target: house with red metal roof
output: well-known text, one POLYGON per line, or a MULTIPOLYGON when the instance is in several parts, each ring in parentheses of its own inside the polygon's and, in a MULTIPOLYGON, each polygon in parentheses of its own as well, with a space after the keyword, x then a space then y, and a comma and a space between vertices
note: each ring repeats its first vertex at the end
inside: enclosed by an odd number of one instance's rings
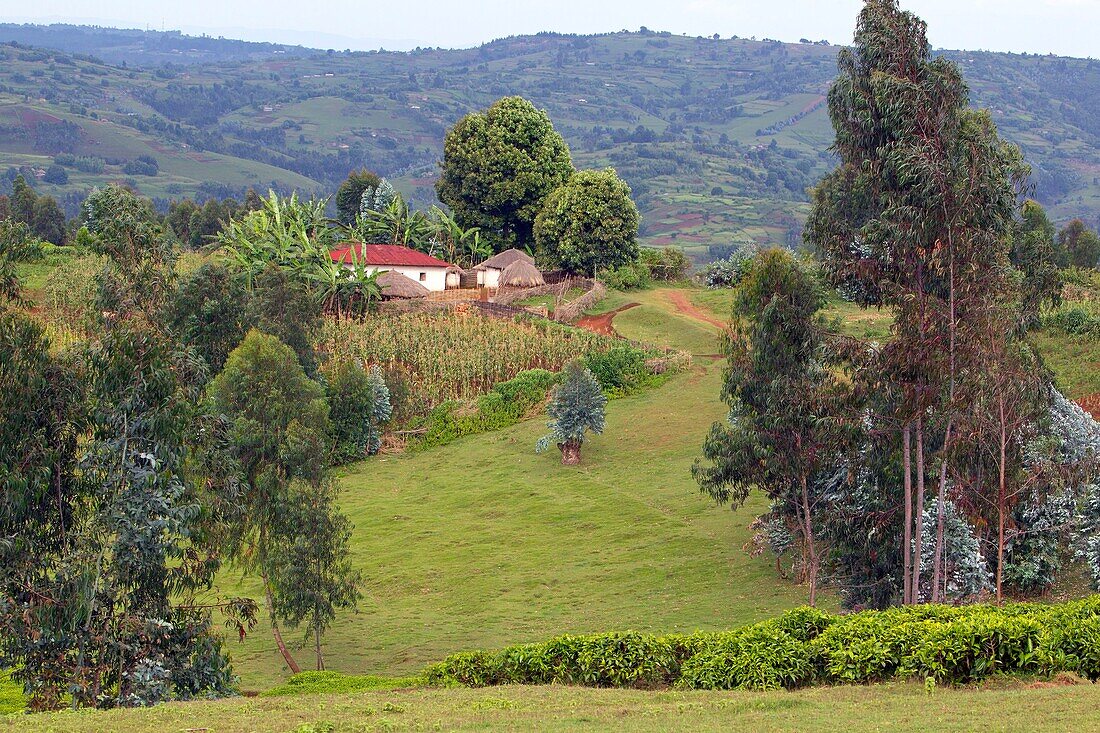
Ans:
POLYGON ((329 252, 333 261, 351 267, 357 262, 365 266, 368 271, 395 271, 422 285, 429 291, 440 292, 447 288, 447 271, 456 269, 451 264, 427 254, 404 246, 389 244, 375 244, 347 243, 329 252))

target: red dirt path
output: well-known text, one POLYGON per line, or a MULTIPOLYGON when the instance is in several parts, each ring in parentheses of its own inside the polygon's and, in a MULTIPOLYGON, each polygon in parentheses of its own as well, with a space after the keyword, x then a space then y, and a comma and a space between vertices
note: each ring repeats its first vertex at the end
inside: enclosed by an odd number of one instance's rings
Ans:
POLYGON ((614 317, 618 314, 622 312, 639 306, 639 303, 630 303, 619 308, 613 311, 593 316, 586 316, 582 318, 575 324, 577 327, 585 329, 600 335, 619 337, 612 324, 614 317))
POLYGON ((677 311, 692 318, 712 325, 723 331, 728 328, 728 324, 721 321, 711 316, 690 302, 688 294, 681 290, 670 290, 663 293, 665 299, 673 305, 677 311))
POLYGON ((1100 420, 1100 393, 1096 393, 1077 400, 1078 404, 1095 418, 1100 420))

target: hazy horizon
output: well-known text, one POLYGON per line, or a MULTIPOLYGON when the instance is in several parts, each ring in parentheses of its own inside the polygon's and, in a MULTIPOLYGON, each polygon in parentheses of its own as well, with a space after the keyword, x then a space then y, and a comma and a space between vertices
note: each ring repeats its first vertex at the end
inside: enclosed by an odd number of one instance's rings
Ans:
MULTIPOLYGON (((187 5, 154 5, 137 0, 38 0, 33 14, 0 18, 15 23, 61 23, 182 32, 326 48, 361 50, 407 50, 417 47, 467 48, 510 35, 524 35, 544 31, 587 34, 646 28, 691 36, 754 37, 794 42, 803 39, 849 44, 862 0, 783 0, 765 5, 745 0, 689 0, 677 7, 667 2, 616 0, 560 0, 552 6, 506 0, 488 0, 460 5, 442 0, 420 0, 420 13, 385 13, 382 3, 329 0, 310 4, 248 0, 193 0, 187 5)), ((1100 25, 1100 3, 1093 0, 902 0, 901 5, 928 21, 930 40, 936 48, 1038 53, 1097 58, 1100 47, 1094 32, 1100 25)))

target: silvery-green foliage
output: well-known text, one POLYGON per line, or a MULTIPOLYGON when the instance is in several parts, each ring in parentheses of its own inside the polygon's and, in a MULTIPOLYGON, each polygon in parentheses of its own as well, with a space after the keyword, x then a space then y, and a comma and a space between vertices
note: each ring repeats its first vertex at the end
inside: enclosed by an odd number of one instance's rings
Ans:
MULTIPOLYGON (((1088 543, 1087 485, 1083 486, 1079 480, 1067 483, 1060 480, 1053 485, 1030 491, 1013 511, 1013 530, 1009 534, 1006 545, 1005 582, 1023 591, 1038 592, 1053 584, 1061 568, 1063 551, 1072 529, 1074 543, 1079 554, 1088 543)), ((1079 467, 1100 456, 1100 425, 1087 412, 1056 389, 1050 388, 1046 426, 1024 446, 1024 464, 1030 469, 1057 475, 1060 469, 1067 466, 1079 467)))
MULTIPOLYGON (((980 550, 978 540, 969 524, 951 501, 945 501, 944 544, 946 555, 946 598, 953 602, 969 600, 992 588, 992 578, 985 559, 980 550)), ((921 553, 921 565, 922 581, 920 591, 921 598, 926 601, 931 599, 937 523, 936 504, 934 500, 922 514, 923 538, 921 553)))
POLYGON ((586 431, 602 434, 605 424, 605 408, 607 401, 595 376, 578 362, 572 362, 565 370, 565 380, 554 392, 546 411, 551 420, 548 424, 551 432, 536 443, 536 452, 543 452, 553 443, 584 443, 586 431))
POLYGON ((706 286, 713 289, 736 287, 750 270, 752 266, 754 253, 750 251, 733 254, 727 258, 713 261, 701 269, 700 277, 706 286))
POLYGON ((1087 486, 1079 506, 1077 518, 1077 530, 1075 534, 1077 557, 1085 561, 1090 571, 1094 588, 1100 591, 1100 482, 1096 482, 1087 486))
POLYGON ((368 377, 368 384, 371 394, 370 423, 368 438, 366 447, 368 455, 374 455, 380 450, 383 429, 383 425, 389 421, 392 415, 391 395, 380 368, 375 364, 370 370, 368 377))
POLYGON ((1032 490, 1011 514, 1016 531, 1008 534, 1005 549, 1004 582, 1013 587, 1026 592, 1039 592, 1052 585, 1062 567, 1062 553, 1067 528, 1074 517, 1075 491, 1066 488, 1049 494, 1032 490))
POLYGON ((363 191, 360 201, 360 215, 366 217, 369 212, 379 212, 387 209, 397 196, 397 192, 392 185, 386 178, 382 178, 377 187, 368 188, 363 191))

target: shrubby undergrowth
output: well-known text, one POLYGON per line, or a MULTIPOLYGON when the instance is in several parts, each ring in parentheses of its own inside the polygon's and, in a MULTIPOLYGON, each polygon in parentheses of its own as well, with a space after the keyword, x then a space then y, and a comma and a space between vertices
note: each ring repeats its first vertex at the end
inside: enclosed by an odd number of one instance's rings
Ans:
POLYGON ((931 679, 940 684, 969 683, 1001 673, 1040 676, 1063 672, 1075 673, 1094 681, 1100 678, 1100 596, 1058 605, 1012 604, 1001 607, 922 605, 836 616, 806 606, 760 623, 725 632, 699 632, 689 635, 657 635, 632 632, 560 637, 545 642, 513 646, 497 651, 472 651, 455 654, 423 671, 428 684, 478 686, 555 683, 607 687, 713 689, 791 689, 816 685, 879 682, 894 679, 931 679))

